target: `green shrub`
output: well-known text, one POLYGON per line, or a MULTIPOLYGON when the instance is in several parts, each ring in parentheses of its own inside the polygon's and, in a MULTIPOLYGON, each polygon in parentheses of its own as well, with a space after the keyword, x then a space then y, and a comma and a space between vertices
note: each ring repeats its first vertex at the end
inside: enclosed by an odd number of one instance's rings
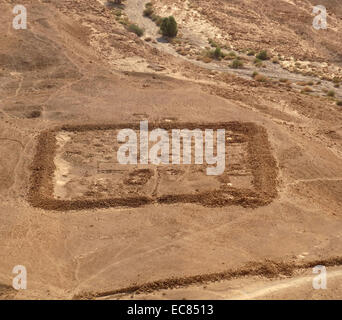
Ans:
POLYGON ((212 39, 208 39, 208 41, 211 46, 212 47, 216 47, 216 48, 220 46, 212 39))
POLYGON ((258 58, 257 57, 254 61, 255 66, 260 67, 262 66, 262 60, 261 60, 258 58))
POLYGON ((255 55, 255 51, 253 50, 251 50, 247 52, 247 55, 250 56, 254 56, 255 55))
POLYGON ((149 6, 143 11, 143 15, 146 17, 151 17, 153 13, 153 8, 149 6))
POLYGON ((203 52, 204 55, 212 59, 221 60, 222 56, 223 58, 224 56, 223 52, 222 52, 220 47, 215 48, 217 49, 210 50, 208 49, 203 52))
POLYGON ((154 14, 153 13, 150 17, 153 22, 155 22, 157 26, 161 26, 163 19, 163 18, 158 15, 154 14))
POLYGON ((220 47, 216 47, 216 49, 215 49, 213 54, 214 58, 218 59, 222 59, 221 58, 223 55, 220 47))
POLYGON ((172 16, 163 19, 160 28, 161 32, 163 36, 168 37, 176 37, 178 33, 178 28, 177 23, 174 17, 172 16))
POLYGON ((335 103, 339 106, 342 106, 342 100, 340 100, 335 103))
POLYGON ((327 96, 332 97, 336 96, 335 95, 335 91, 334 90, 330 90, 327 92, 327 96))
POLYGON ((119 17, 122 16, 122 11, 120 10, 116 10, 115 12, 115 16, 119 17))
POLYGON ((225 59, 226 60, 232 60, 236 58, 236 53, 232 51, 228 52, 230 53, 224 53, 223 56, 225 59))
POLYGON ((237 59, 234 59, 230 65, 231 68, 236 69, 241 68, 243 67, 243 63, 240 59, 236 58, 237 59))
POLYGON ((138 36, 140 37, 144 34, 144 30, 139 27, 138 25, 134 24, 130 24, 128 28, 128 30, 134 33, 138 36))
POLYGON ((268 54, 266 50, 264 50, 260 51, 257 55, 256 58, 260 60, 267 60, 269 59, 268 54))
POLYGON ((252 74, 252 78, 255 78, 259 73, 256 71, 255 70, 252 74))

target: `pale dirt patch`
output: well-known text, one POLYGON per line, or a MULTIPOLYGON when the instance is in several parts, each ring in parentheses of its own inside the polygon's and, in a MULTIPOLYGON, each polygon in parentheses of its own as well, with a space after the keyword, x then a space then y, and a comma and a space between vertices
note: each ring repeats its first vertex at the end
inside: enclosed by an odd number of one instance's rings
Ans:
MULTIPOLYGON (((56 168, 55 172, 54 181, 54 196, 57 198, 64 198, 67 196, 66 192, 64 188, 65 186, 70 180, 68 177, 71 168, 70 164, 66 161, 57 153, 54 162, 56 168)), ((57 146, 59 148, 63 148, 71 139, 71 135, 67 133, 63 132, 61 132, 56 136, 57 146)))

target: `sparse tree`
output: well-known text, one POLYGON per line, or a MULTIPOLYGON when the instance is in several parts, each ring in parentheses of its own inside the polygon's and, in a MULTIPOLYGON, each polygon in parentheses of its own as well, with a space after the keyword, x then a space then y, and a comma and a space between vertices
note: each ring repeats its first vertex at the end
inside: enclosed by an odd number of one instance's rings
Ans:
POLYGON ((164 18, 161 24, 161 26, 160 28, 163 35, 163 36, 170 37, 176 37, 178 33, 178 28, 177 23, 174 17, 172 16, 171 16, 167 18, 164 18))

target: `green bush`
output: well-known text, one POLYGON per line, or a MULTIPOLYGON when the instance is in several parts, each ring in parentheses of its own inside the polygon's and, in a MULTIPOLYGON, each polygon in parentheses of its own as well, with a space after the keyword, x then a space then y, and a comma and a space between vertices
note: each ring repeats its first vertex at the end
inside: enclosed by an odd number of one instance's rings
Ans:
POLYGON ((158 15, 154 14, 153 13, 150 17, 153 22, 155 22, 157 26, 160 26, 162 24, 163 18, 158 15))
POLYGON ((254 65, 257 67, 262 67, 262 60, 258 58, 257 57, 254 61, 254 65))
POLYGON ((335 103, 339 106, 342 106, 342 100, 340 100, 335 103))
POLYGON ((122 11, 120 10, 116 10, 115 12, 115 16, 119 17, 122 16, 122 11))
POLYGON ((220 47, 215 48, 217 49, 208 50, 210 49, 205 50, 202 54, 212 59, 221 60, 224 56, 223 52, 222 52, 220 47))
POLYGON ((220 47, 216 47, 216 49, 215 49, 213 54, 214 58, 219 59, 222 57, 222 52, 220 47))
POLYGON ((213 39, 209 39, 208 41, 212 48, 213 47, 219 47, 219 46, 213 39))
POLYGON ((153 8, 149 6, 143 11, 143 15, 146 17, 151 17, 153 13, 153 8))
POLYGON ((240 59, 236 58, 237 59, 234 59, 230 65, 231 68, 236 69, 241 68, 243 67, 243 63, 240 59))
POLYGON ((327 96, 332 97, 336 96, 335 95, 335 91, 334 90, 330 90, 327 92, 327 96))
POLYGON ((255 70, 252 74, 252 78, 255 78, 259 73, 256 71, 255 70))
POLYGON ((177 23, 174 17, 172 16, 163 19, 160 28, 161 32, 163 36, 168 37, 176 37, 178 33, 178 28, 177 23))
POLYGON ((139 27, 138 25, 134 24, 130 24, 128 28, 128 30, 134 33, 138 36, 140 37, 144 34, 144 30, 139 27))
POLYGON ((266 50, 264 50, 260 51, 257 55, 256 58, 260 60, 267 60, 269 59, 268 54, 266 50))

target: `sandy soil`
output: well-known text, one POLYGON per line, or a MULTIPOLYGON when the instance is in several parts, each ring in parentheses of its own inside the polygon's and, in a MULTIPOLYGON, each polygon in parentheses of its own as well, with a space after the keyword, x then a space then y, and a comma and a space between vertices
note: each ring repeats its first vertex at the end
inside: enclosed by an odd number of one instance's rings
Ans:
MULTIPOLYGON (((70 299, 74 297, 103 298, 192 298, 336 298, 341 298, 342 156, 342 113, 335 100, 322 95, 318 86, 319 96, 300 93, 297 87, 277 82, 260 83, 246 76, 220 69, 219 62, 214 70, 159 48, 165 44, 147 42, 127 30, 115 20, 113 10, 96 0, 80 1, 63 0, 46 2, 22 1, 30 13, 29 29, 17 31, 11 27, 13 1, 7 0, 0 3, 0 94, 0 296, 4 299, 70 299), (56 189, 56 196, 66 199, 84 193, 73 185, 68 189, 69 178, 82 179, 83 159, 89 154, 106 150, 90 135, 79 151, 87 151, 80 157, 63 154, 70 148, 76 150, 76 141, 60 134, 56 140, 61 152, 51 147, 56 141, 49 133, 56 128, 84 127, 138 123, 143 118, 150 122, 193 123, 197 124, 225 122, 252 123, 264 129, 268 142, 256 144, 255 155, 274 159, 276 170, 260 171, 259 162, 254 160, 255 171, 264 173, 252 181, 254 188, 266 184, 270 176, 276 178, 276 188, 266 188, 267 201, 263 205, 253 206, 232 205, 208 206, 198 203, 141 203, 137 206, 115 205, 46 208, 32 203, 56 189), (313 291, 310 285, 311 269, 316 264, 324 264, 331 268, 331 278, 324 292, 313 291), (28 275, 28 289, 20 291, 11 290, 13 267, 19 264, 26 266, 28 275), (35 184, 36 178, 45 179, 43 184, 35 184)), ((259 2, 248 1, 244 4, 252 11, 268 12, 271 22, 266 20, 263 31, 258 28, 256 44, 268 38, 267 48, 274 48, 283 54, 290 50, 287 42, 281 46, 279 38, 290 35, 293 49, 289 55, 321 63, 324 59, 332 65, 338 65, 339 47, 333 38, 340 29, 341 10, 334 12, 333 28, 325 38, 326 47, 320 42, 318 53, 310 51, 307 57, 300 56, 302 49, 310 48, 319 34, 309 39, 284 27, 272 38, 273 19, 280 17, 266 4, 258 9, 259 2)), ((216 1, 209 14, 206 2, 197 1, 204 9, 200 17, 221 30, 220 16, 227 13, 224 1, 216 1)), ((252 30, 253 19, 250 14, 242 20, 240 13, 241 0, 230 4, 235 7, 232 23, 242 30, 252 30)), ((246 37, 231 38, 235 51, 244 45, 252 46, 246 37)), ((287 10, 296 18, 296 13, 282 0, 283 11, 287 10)), ((194 1, 190 1, 195 11, 200 11, 194 1)), ((96 172, 90 179, 99 180, 96 172)), ((141 192, 150 193, 149 189, 141 188, 141 192)), ((304 8, 306 1, 298 1, 304 8)), ((183 27, 186 36, 186 21, 183 27)))

